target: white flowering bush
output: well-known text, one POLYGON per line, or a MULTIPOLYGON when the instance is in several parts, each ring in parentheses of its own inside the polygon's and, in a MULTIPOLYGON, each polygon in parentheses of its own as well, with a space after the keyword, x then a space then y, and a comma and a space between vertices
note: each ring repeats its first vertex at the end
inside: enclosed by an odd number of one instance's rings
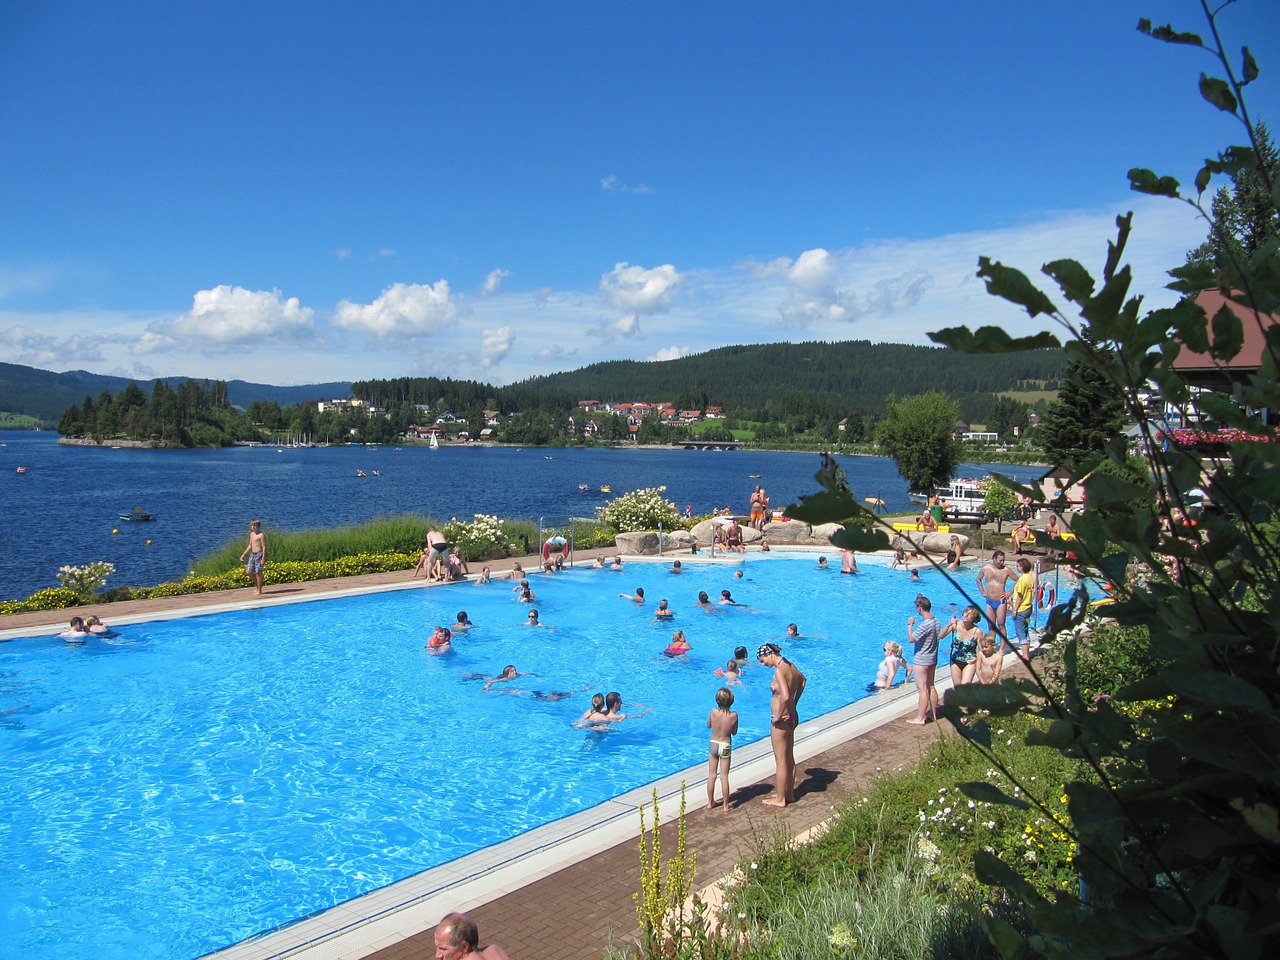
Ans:
POLYGON ((445 525, 442 531, 449 545, 460 547, 464 558, 470 561, 477 561, 506 555, 512 548, 504 532, 502 521, 496 516, 475 513, 473 521, 469 523, 454 517, 445 525))
POLYGON ((657 530, 660 526, 665 530, 682 528, 684 524, 680 511, 675 504, 664 497, 665 485, 654 488, 646 488, 628 492, 597 508, 598 520, 619 532, 631 532, 657 530))
POLYGON ((104 588, 108 577, 116 571, 114 565, 104 561, 97 561, 81 566, 61 566, 56 577, 63 588, 75 594, 80 603, 90 603, 104 588))

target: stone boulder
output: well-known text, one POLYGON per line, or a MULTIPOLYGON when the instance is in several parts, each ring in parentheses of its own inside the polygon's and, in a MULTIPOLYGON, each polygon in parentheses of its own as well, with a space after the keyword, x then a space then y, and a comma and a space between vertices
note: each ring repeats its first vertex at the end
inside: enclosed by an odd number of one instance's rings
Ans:
POLYGON ((793 520, 768 523, 763 535, 772 544, 806 544, 812 542, 813 530, 812 526, 806 522, 793 520))
POLYGON ((812 527, 811 534, 811 542, 823 545, 830 545, 830 537, 839 531, 843 529, 842 525, 837 523, 824 523, 812 527))
POLYGON ((683 548, 687 549, 691 539, 689 532, 681 530, 660 534, 656 531, 645 531, 618 533, 615 539, 618 552, 625 555, 657 555, 661 552, 675 552, 683 548))
POLYGON ((970 538, 966 535, 935 532, 908 532, 894 537, 891 545, 895 550, 900 546, 909 551, 921 551, 933 554, 945 554, 950 548, 950 536, 957 536, 963 548, 967 548, 970 538))

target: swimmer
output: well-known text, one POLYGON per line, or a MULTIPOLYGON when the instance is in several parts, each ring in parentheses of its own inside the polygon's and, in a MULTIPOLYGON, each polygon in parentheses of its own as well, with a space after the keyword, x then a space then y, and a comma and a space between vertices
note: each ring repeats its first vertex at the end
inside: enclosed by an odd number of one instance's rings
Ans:
POLYGON ((683 572, 681 561, 675 560, 673 562, 669 572, 673 574, 679 574, 683 572))
POLYGON ((644 591, 642 587, 637 587, 634 595, 622 593, 618 595, 621 598, 628 599, 638 604, 643 604, 645 601, 644 591))
MULTIPOLYGON (((620 722, 630 718, 639 718, 652 711, 652 707, 644 708, 639 714, 625 714, 620 712, 622 705, 622 699, 620 693, 614 691, 607 694, 606 699, 607 714, 606 719, 611 722, 620 722)), ((637 703, 630 706, 641 708, 644 704, 637 703)))
POLYGON ((451 632, 446 628, 442 626, 435 626, 426 647, 432 654, 441 654, 451 651, 451 632))
POLYGON ((608 718, 606 707, 605 698, 603 694, 598 693, 592 696, 591 706, 582 716, 579 722, 592 723, 606 722, 608 718))
POLYGON ((600 556, 596 556, 594 560, 592 565, 592 569, 604 569, 605 567, 603 560, 600 556))
POLYGON ((457 632, 464 631, 475 627, 476 626, 468 617, 466 611, 458 611, 456 622, 452 626, 452 631, 457 632))
POLYGON ((623 568, 623 560, 620 554, 619 556, 615 556, 611 564, 610 569, 616 571, 621 571, 623 568))
POLYGON ((842 551, 841 560, 841 574, 855 575, 859 573, 856 557, 853 551, 847 549, 842 551))
POLYGON ((504 667, 499 675, 494 677, 488 678, 482 689, 487 692, 494 684, 509 681, 524 676, 541 676, 535 673, 518 671, 514 664, 509 664, 504 667))
POLYGON ((511 570, 505 573, 500 575, 500 579, 513 580, 522 580, 526 576, 522 566, 519 562, 515 562, 511 570))
POLYGON ((718 603, 721 605, 741 605, 732 598, 730 591, 726 589, 721 591, 721 598, 718 603))
POLYGON ((735 579, 743 579, 745 573, 740 569, 735 571, 734 576, 735 579))
POLYGON ((84 622, 86 628, 90 633, 97 634, 104 634, 109 632, 109 628, 97 615, 90 615, 84 622))
POLYGON ((877 675, 874 685, 877 689, 887 689, 892 688, 898 668, 904 668, 907 681, 912 680, 913 670, 911 666, 902 656, 902 648, 900 644, 891 641, 884 644, 883 650, 885 657, 878 668, 877 675))
POLYGON ((516 588, 513 588, 518 594, 517 598, 518 602, 527 603, 535 602, 536 598, 527 579, 523 579, 516 588))
POLYGON ((901 567, 906 568, 907 562, 907 557, 905 548, 899 545, 895 551, 893 560, 890 565, 890 569, 901 567))
POLYGON ((714 608, 709 598, 708 594, 704 591, 700 591, 698 595, 698 599, 695 605, 696 606, 701 608, 708 612, 713 612, 714 608))
POLYGON ((763 552, 770 552, 771 549, 766 539, 762 539, 760 543, 760 550, 763 552))
POLYGON ((728 685, 743 685, 741 673, 741 665, 737 659, 732 659, 726 662, 725 668, 719 668, 714 672, 716 676, 723 677, 728 685))
POLYGON ((738 663, 740 667, 747 666, 751 664, 746 646, 737 646, 734 651, 734 660, 738 663))
POLYGON ((83 619, 78 616, 70 618, 68 630, 62 632, 59 636, 71 642, 83 642, 90 634, 83 619))
POLYGON ((674 618, 674 612, 669 607, 668 599, 661 599, 655 613, 655 619, 660 620, 669 620, 674 618))
POLYGON ((820 556, 817 562, 818 568, 824 570, 828 569, 828 562, 826 556, 820 556))
POLYGON ((914 568, 911 568, 909 574, 909 580, 913 582, 921 582, 921 580, 918 569, 914 568))
POLYGON ((526 625, 530 627, 547 627, 547 625, 539 621, 539 612, 535 609, 529 611, 527 618, 526 625))
POLYGON ((487 566, 483 566, 479 577, 473 582, 476 584, 487 584, 491 582, 492 578, 490 568, 487 566))
POLYGON ((724 812, 730 811, 729 771, 733 736, 738 730, 738 714, 730 709, 734 701, 733 692, 723 686, 715 695, 715 707, 711 710, 706 725, 711 731, 707 789, 709 810, 715 808, 715 788, 717 776, 720 782, 724 812))
POLYGON ((669 657, 681 656, 689 652, 692 648, 685 637, 683 631, 677 630, 673 635, 671 643, 664 649, 664 654, 669 657))

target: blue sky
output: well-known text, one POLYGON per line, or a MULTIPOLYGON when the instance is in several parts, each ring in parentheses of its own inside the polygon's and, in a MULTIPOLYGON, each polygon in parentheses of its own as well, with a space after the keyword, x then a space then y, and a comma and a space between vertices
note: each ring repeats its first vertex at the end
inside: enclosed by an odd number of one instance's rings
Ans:
MULTIPOLYGON (((504 383, 608 359, 664 360, 732 343, 851 339, 927 343, 926 331, 961 323, 1036 330, 1017 310, 986 295, 974 272, 980 254, 1035 273, 1043 262, 1068 255, 1099 268, 1118 213, 1136 211, 1130 261, 1150 305, 1169 302, 1163 276, 1206 232, 1183 205, 1130 193, 1124 173, 1141 165, 1190 183, 1203 158, 1243 138, 1237 123, 1198 98, 1197 76, 1215 66, 1204 52, 1156 43, 1134 30, 1140 16, 1206 33, 1195 0, 796 2, 238 2, 6 0, 0 21, 0 361, 139 377, 184 375, 288 384, 397 376, 454 376, 504 383)), ((1280 3, 1242 0, 1219 20, 1231 48, 1248 42, 1263 70, 1251 89, 1253 115, 1280 124, 1280 3)))

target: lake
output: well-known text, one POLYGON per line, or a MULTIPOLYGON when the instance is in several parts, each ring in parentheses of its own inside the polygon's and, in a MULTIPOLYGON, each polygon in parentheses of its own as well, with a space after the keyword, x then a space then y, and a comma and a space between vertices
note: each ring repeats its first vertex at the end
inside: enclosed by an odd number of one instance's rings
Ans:
MULTIPOLYGON (((668 499, 699 514, 727 505, 744 514, 755 482, 764 485, 775 511, 815 490, 820 455, 747 450, 703 451, 622 448, 394 447, 277 448, 273 446, 181 451, 158 451, 58 445, 56 433, 0 431, 0 487, 10 522, 23 526, 2 536, 6 561, 0 573, 0 599, 21 599, 40 589, 57 585, 58 567, 102 560, 117 566, 108 586, 143 586, 181 578, 198 557, 246 535, 248 519, 260 517, 267 529, 293 530, 354 524, 381 516, 412 512, 444 520, 484 513, 513 518, 591 517, 608 496, 578 491, 579 484, 612 486, 613 497, 634 489, 666 485, 668 499), (124 523, 119 517, 136 509, 157 515, 153 523, 124 523)), ((910 508, 907 486, 889 458, 838 456, 858 497, 881 497, 891 512, 910 508)), ((1040 475, 1042 468, 965 463, 957 473, 976 477, 996 469, 1021 480, 1040 475)))

